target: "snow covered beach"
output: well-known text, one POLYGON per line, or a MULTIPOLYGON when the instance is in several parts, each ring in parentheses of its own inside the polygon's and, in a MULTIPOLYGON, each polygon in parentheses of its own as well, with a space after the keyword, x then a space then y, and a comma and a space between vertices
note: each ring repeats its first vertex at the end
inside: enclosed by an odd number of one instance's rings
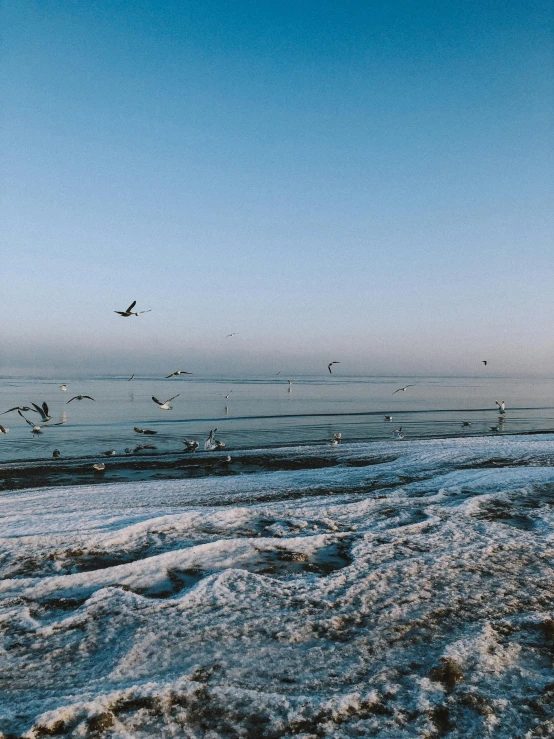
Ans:
MULTIPOLYGON (((513 437, 343 444, 333 448, 296 447, 270 450, 272 459, 290 468, 192 479, 26 490, 0 496, 2 681, 0 727, 5 737, 69 736, 74 737, 329 737, 488 737, 529 739, 554 735, 554 529, 554 436, 513 437)), ((249 452, 237 452, 232 460, 248 459, 249 452)))

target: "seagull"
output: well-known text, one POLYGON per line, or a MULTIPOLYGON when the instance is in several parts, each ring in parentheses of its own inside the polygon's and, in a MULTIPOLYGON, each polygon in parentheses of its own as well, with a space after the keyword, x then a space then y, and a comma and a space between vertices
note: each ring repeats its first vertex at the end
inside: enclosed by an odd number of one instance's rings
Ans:
POLYGON ((35 434, 41 434, 42 432, 41 427, 35 424, 24 416, 23 415, 20 410, 19 412, 18 410, 19 415, 25 420, 28 425, 32 426, 32 433, 35 434))
POLYGON ((15 411, 22 412, 20 411, 26 412, 31 410, 31 408, 29 407, 24 406, 22 407, 14 407, 2 413, 1 415, 14 411, 15 411))
POLYGON ((7 428, 0 424, 0 435, 6 434, 9 432, 9 428, 7 428))
POLYGON ((230 392, 223 397, 226 399, 228 399, 229 398, 231 393, 232 393, 232 389, 231 391, 228 391, 230 392))
POLYGON ((194 452, 195 450, 199 448, 199 444, 197 441, 193 440, 188 440, 186 439, 182 442, 184 443, 186 448, 191 451, 194 452))
POLYGON ((405 386, 394 391, 393 394, 396 394, 397 392, 404 391, 409 387, 416 386, 412 384, 409 384, 405 386))
POLYGON ((138 427, 134 427, 134 431, 137 433, 147 435, 154 435, 158 433, 157 431, 147 429, 143 429, 138 427))
POLYGON ((394 431, 393 432, 393 438, 399 439, 403 439, 404 437, 402 427, 398 427, 400 428, 394 431))
POLYGON ((214 440, 215 448, 217 449, 221 449, 226 447, 226 444, 223 442, 219 440, 214 440))
POLYGON ((133 380, 133 379, 135 375, 134 372, 130 378, 129 377, 127 381, 129 381, 133 380))
POLYGON ((129 448, 125 448, 125 451, 124 449, 125 454, 131 454, 132 452, 133 451, 129 448))
POLYGON ((59 389, 65 392, 66 390, 67 392, 67 386, 64 384, 63 384, 59 386, 59 389))
POLYGON ((90 396, 86 395, 77 395, 70 399, 66 404, 68 404, 74 400, 76 399, 80 401, 84 399, 89 399, 93 401, 95 401, 95 399, 90 396))
POLYGON ((53 455, 52 455, 54 459, 59 459, 61 455, 61 452, 57 449, 56 448, 53 452, 53 455))
POLYGON ((109 450, 102 453, 106 456, 114 456, 116 455, 116 451, 114 450, 109 450))
POLYGON ((384 418, 385 421, 392 422, 393 418, 393 417, 389 415, 385 415, 384 418))
POLYGON ((105 464, 101 463, 96 463, 98 464, 94 464, 92 467, 95 472, 96 473, 100 473, 104 472, 105 468, 105 464))
POLYGON ((132 310, 136 304, 136 300, 132 302, 132 303, 127 309, 126 311, 113 311, 115 312, 123 317, 129 317, 133 315, 137 316, 143 313, 150 312, 151 312, 151 309, 143 311, 137 312, 133 312, 133 310, 132 310))
POLYGON ((172 372, 171 374, 165 377, 165 379, 168 379, 174 376, 177 376, 183 374, 188 375, 192 375, 193 373, 185 371, 180 370, 178 371, 172 372))
POLYGON ((282 373, 281 372, 280 370, 277 374, 276 372, 276 376, 278 376, 282 373))
POLYGON ((500 430, 498 425, 494 426, 491 426, 490 429, 492 431, 498 432, 500 430))
POLYGON ((338 361, 333 361, 328 364, 328 370, 331 375, 332 373, 331 366, 335 364, 341 363, 338 361))
POLYGON ((232 460, 231 456, 227 455, 223 461, 223 462, 228 463, 230 463, 232 460))
POLYGON ((482 362, 486 367, 488 363, 488 361, 486 360, 482 360, 482 362))
POLYGON ((39 413, 43 422, 50 420, 53 417, 49 415, 48 410, 48 405, 44 401, 41 407, 34 403, 30 404, 35 408, 29 408, 30 411, 39 413))
POLYGON ((333 434, 333 438, 338 441, 340 441, 342 437, 342 434, 340 432, 333 434))
POLYGON ((214 435, 218 428, 214 428, 216 429, 210 430, 209 435, 204 444, 204 448, 207 450, 211 450, 215 448, 216 446, 216 442, 214 438, 214 435))
POLYGON ((462 423, 462 427, 471 427, 472 425, 472 423, 467 421, 463 421, 462 423))
POLYGON ((505 402, 503 399, 500 403, 496 400, 495 399, 495 403, 500 410, 499 411, 501 415, 505 414, 505 402))
POLYGON ((160 409, 166 410, 170 410, 173 408, 169 404, 170 401, 173 400, 181 394, 178 394, 163 402, 159 401, 155 396, 152 396, 152 400, 159 405, 160 409))
POLYGON ((224 338, 228 338, 231 337, 235 335, 237 335, 238 332, 234 332, 229 334, 224 338))

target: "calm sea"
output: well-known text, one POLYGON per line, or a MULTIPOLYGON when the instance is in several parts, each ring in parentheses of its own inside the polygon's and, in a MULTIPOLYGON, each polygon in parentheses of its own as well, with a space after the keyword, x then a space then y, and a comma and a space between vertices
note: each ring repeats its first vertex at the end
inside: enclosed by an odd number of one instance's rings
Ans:
MULTIPOLYGON (((155 443, 159 452, 181 451, 183 438, 199 440, 201 448, 210 430, 217 427, 217 435, 229 450, 329 442, 334 433, 341 432, 343 441, 367 441, 391 438, 393 430, 402 426, 406 439, 495 434, 489 427, 496 425, 499 417, 494 400, 506 400, 506 413, 498 433, 516 433, 554 429, 554 379, 418 377, 348 377, 327 375, 254 378, 194 377, 163 379, 156 377, 115 378, 111 377, 85 377, 72 379, 0 378, 0 412, 17 405, 47 402, 54 422, 64 420, 64 425, 45 428, 38 437, 16 412, 0 416, 0 421, 10 432, 0 437, 0 462, 51 458, 53 449, 60 449, 64 458, 94 455, 113 449, 119 454, 141 442, 155 443), (163 401, 177 394, 171 411, 162 411, 151 399, 152 394, 163 401), (134 432, 134 426, 158 431, 156 436, 144 437, 134 432), (96 401, 85 400, 66 403, 75 394, 90 394, 96 401), (406 384, 415 385, 394 395, 394 390, 406 384), (58 388, 63 381, 67 386, 66 393, 58 388), (462 427, 462 421, 471 421, 471 427, 462 427), (384 415, 392 415, 392 422, 385 421, 384 415)), ((36 423, 40 421, 38 414, 28 412, 27 417, 36 423)))

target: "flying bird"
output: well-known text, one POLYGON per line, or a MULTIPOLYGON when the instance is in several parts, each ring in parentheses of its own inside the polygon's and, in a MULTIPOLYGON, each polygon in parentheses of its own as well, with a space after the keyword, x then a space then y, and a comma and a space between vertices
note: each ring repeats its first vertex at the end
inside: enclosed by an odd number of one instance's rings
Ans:
POLYGON ((340 363, 339 361, 333 361, 328 364, 328 370, 330 374, 332 374, 332 370, 331 369, 332 365, 340 363))
POLYGON ((127 381, 131 381, 134 377, 135 375, 134 372, 130 378, 129 377, 127 381))
POLYGON ((204 448, 207 450, 211 450, 215 448, 216 448, 216 442, 214 438, 214 435, 217 430, 217 428, 210 430, 209 435, 204 444, 204 448))
POLYGON ((235 335, 237 335, 238 332, 234 332, 229 334, 224 338, 228 338, 231 337, 235 335))
POLYGON ((232 393, 232 389, 228 394, 224 395, 224 398, 227 399, 229 398, 231 393, 232 393))
POLYGON ((66 390, 67 392, 67 386, 64 384, 63 384, 59 386, 59 389, 65 392, 66 390))
POLYGON ((409 387, 416 386, 412 384, 409 384, 405 386, 394 391, 393 394, 395 394, 401 391, 407 391, 405 390, 409 387))
POLYGON ((7 434, 9 431, 9 429, 0 424, 0 435, 7 434))
POLYGON ((70 399, 66 404, 70 403, 71 402, 76 399, 80 401, 84 399, 89 399, 96 402, 95 399, 90 396, 86 395, 77 395, 70 399))
POLYGON ((18 411, 19 415, 26 421, 26 423, 32 427, 32 433, 35 434, 41 434, 42 432, 41 427, 35 424, 24 416, 21 412, 22 411, 18 411))
POLYGON ((179 397, 180 394, 178 394, 163 402, 159 401, 155 396, 152 396, 152 400, 156 403, 157 403, 160 408, 161 409, 166 410, 170 410, 173 408, 169 404, 170 401, 176 399, 174 398, 179 397))
POLYGON ((123 317, 129 317, 133 315, 137 316, 143 313, 150 312, 151 312, 151 309, 143 311, 135 312, 134 313, 132 309, 136 306, 136 300, 132 302, 132 303, 127 309, 126 311, 113 311, 115 312, 123 317))
POLYGON ((488 361, 486 360, 482 360, 482 362, 486 367, 488 363, 488 361))
POLYGON ((499 409, 500 414, 505 414, 505 402, 503 399, 500 403, 496 400, 495 399, 495 403, 499 409))
POLYGON ((183 374, 188 375, 192 375, 193 373, 185 371, 180 370, 178 371, 172 372, 171 374, 165 377, 165 379, 172 378, 170 377, 177 376, 183 374))
POLYGON ((30 404, 34 407, 29 409, 30 411, 39 413, 43 422, 50 420, 53 416, 49 415, 48 406, 46 402, 43 402, 42 406, 38 406, 35 402, 30 404))
POLYGON ((276 376, 278 376, 282 373, 281 372, 280 370, 277 374, 276 372, 276 376))

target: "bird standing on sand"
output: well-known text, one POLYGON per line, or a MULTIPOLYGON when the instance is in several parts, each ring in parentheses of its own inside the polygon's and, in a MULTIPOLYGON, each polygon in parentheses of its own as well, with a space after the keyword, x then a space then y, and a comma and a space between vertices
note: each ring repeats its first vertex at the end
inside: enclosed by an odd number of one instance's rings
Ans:
POLYGON ((182 375, 183 374, 188 375, 192 375, 193 373, 187 371, 183 371, 179 370, 179 371, 172 372, 171 374, 165 377, 165 379, 168 379, 174 376, 182 375))
POLYGON ((328 364, 328 370, 330 374, 332 374, 332 370, 331 369, 332 365, 340 363, 340 361, 333 361, 328 364))
POLYGON ((495 399, 495 403, 499 409, 499 411, 501 415, 505 414, 505 402, 503 399, 500 403, 496 400, 495 399))
POLYGON ((147 310, 143 311, 135 312, 134 313, 132 309, 136 306, 136 300, 132 302, 132 303, 127 309, 126 311, 113 311, 115 312, 123 317, 129 317, 133 315, 137 316, 143 313, 150 312, 151 312, 152 309, 147 310))
POLYGON ((90 396, 86 395, 78 395, 73 397, 65 404, 68 404, 74 400, 76 399, 80 401, 84 399, 89 399, 96 402, 95 399, 90 396))
POLYGON ((398 389, 393 392, 393 394, 395 394, 402 391, 406 391, 407 388, 415 386, 416 385, 410 384, 407 385, 398 389))
POLYGON ((176 399, 174 398, 179 397, 180 394, 178 394, 163 402, 159 401, 155 396, 152 396, 152 400, 156 403, 157 403, 160 408, 161 409, 166 410, 170 410, 173 408, 169 404, 170 401, 176 399))

